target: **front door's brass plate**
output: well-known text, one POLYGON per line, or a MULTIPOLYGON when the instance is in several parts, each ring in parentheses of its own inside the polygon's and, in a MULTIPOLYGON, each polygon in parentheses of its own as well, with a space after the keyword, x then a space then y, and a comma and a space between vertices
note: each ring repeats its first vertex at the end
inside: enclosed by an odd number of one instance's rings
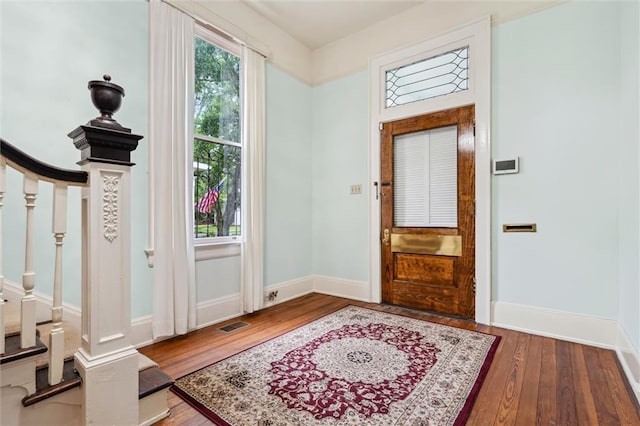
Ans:
POLYGON ((391 248, 392 252, 453 256, 462 256, 462 237, 459 235, 422 235, 400 234, 391 234, 391 248))

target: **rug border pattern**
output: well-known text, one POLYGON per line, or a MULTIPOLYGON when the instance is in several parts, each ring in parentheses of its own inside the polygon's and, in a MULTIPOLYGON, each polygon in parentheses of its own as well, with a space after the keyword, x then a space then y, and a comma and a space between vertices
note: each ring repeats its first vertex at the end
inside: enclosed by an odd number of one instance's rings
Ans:
MULTIPOLYGON (((469 392, 464 404, 452 426, 463 426, 468 419, 494 358, 502 337, 497 335, 481 331, 465 329, 420 318, 416 318, 405 313, 383 311, 357 305, 349 304, 322 315, 312 321, 300 325, 271 337, 233 354, 218 360, 184 375, 177 379, 176 382, 183 378, 208 368, 213 365, 221 362, 250 350, 258 346, 285 335, 305 326, 312 322, 317 321, 341 311, 353 307, 391 315, 399 316, 447 327, 460 329, 493 337, 494 339, 487 351, 485 358, 479 369, 473 385, 469 392)), ((233 426, 209 408, 195 399, 175 384, 171 386, 170 390, 208 419, 220 426, 233 426)))

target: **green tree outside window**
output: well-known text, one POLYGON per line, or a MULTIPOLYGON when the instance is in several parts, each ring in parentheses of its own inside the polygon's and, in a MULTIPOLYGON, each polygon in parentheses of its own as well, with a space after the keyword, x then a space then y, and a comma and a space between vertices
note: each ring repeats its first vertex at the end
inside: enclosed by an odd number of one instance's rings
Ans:
POLYGON ((241 133, 240 110, 240 58, 200 38, 195 38, 195 93, 194 128, 195 138, 193 147, 194 173, 194 218, 196 238, 205 238, 240 235, 241 133))

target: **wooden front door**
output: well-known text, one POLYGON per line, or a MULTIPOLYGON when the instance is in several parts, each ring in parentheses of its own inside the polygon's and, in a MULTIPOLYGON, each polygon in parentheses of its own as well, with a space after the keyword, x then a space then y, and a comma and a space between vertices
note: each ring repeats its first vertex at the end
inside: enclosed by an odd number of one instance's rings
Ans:
POLYGON ((381 229, 382 301, 387 303, 471 318, 475 317, 475 204, 474 126, 474 105, 383 124, 381 139, 381 229))

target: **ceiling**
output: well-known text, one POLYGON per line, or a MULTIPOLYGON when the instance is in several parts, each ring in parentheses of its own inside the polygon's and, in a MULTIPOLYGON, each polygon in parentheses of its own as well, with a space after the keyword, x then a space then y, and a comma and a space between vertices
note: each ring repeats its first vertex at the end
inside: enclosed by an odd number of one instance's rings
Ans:
POLYGON ((326 0, 322 1, 314 0, 242 0, 245 4, 302 43, 313 50, 338 40, 350 34, 355 33, 377 22, 423 3, 423 0, 326 0))

